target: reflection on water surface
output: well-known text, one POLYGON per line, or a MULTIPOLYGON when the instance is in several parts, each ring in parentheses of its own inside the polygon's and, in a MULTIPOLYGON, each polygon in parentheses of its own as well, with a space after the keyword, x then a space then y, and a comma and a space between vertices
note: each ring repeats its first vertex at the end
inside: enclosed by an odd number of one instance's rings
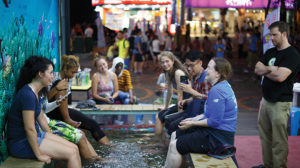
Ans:
POLYGON ((120 131, 110 130, 105 132, 111 141, 114 146, 111 148, 104 146, 96 144, 92 137, 87 133, 88 138, 94 147, 97 152, 100 156, 113 161, 107 163, 89 163, 83 160, 83 168, 96 168, 100 167, 107 168, 151 168, 162 167, 164 163, 166 156, 167 151, 162 149, 162 148, 157 142, 154 137, 153 129, 147 129, 131 129, 120 131))

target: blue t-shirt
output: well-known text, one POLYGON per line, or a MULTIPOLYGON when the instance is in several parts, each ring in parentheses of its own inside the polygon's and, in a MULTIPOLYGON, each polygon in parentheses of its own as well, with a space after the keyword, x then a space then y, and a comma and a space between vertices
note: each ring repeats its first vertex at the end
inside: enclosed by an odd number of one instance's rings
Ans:
POLYGON ((252 51, 256 51, 257 49, 256 41, 258 40, 257 36, 254 35, 250 37, 250 41, 249 50, 252 51))
POLYGON ((32 90, 28 85, 26 85, 20 89, 14 98, 11 108, 10 112, 8 114, 8 121, 7 128, 8 140, 9 142, 16 141, 26 138, 26 131, 25 133, 23 118, 22 111, 27 110, 31 110, 35 112, 34 115, 35 121, 35 127, 38 135, 39 133, 40 135, 39 123, 38 125, 37 118, 41 112, 41 108, 40 99, 38 100, 35 94, 32 90))
POLYGON ((221 43, 222 44, 215 44, 214 49, 215 51, 216 49, 216 57, 224 57, 224 53, 225 45, 221 43))
POLYGON ((237 116, 237 103, 236 98, 232 89, 230 85, 227 81, 223 81, 218 83, 210 89, 207 100, 205 104, 204 114, 207 121, 208 126, 216 129, 223 130, 231 132, 235 132, 236 130, 237 116))
POLYGON ((141 47, 142 47, 141 44, 141 38, 138 36, 136 36, 134 40, 134 54, 139 54, 138 45, 139 42, 140 46, 141 47))

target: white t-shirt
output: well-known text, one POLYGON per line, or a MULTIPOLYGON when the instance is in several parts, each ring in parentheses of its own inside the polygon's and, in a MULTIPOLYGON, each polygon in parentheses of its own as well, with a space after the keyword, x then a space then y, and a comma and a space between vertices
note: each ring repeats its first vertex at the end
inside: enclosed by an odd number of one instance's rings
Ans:
POLYGON ((159 53, 160 51, 159 47, 160 45, 160 41, 157 39, 156 39, 152 41, 152 44, 153 52, 159 53))
POLYGON ((165 51, 171 51, 172 49, 172 41, 171 37, 167 37, 165 45, 165 51))
POLYGON ((86 27, 84 34, 87 36, 85 37, 92 38, 93 33, 93 29, 89 27, 87 29, 86 27))

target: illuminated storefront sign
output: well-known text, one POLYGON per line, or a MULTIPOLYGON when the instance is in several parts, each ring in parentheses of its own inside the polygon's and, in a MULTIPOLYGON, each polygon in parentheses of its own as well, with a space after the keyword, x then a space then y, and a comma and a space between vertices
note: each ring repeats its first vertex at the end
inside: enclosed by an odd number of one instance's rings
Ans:
MULTIPOLYGON (((266 8, 268 3, 268 0, 185 0, 185 6, 188 7, 215 8, 266 8)), ((293 1, 295 0, 284 0, 286 1, 285 3, 287 8, 293 8, 293 1)), ((277 0, 271 0, 271 8, 277 7, 274 5, 277 0)))
POLYGON ((252 0, 226 0, 226 5, 231 6, 252 6, 252 0))
POLYGON ((93 6, 100 5, 116 5, 125 4, 123 5, 127 4, 142 5, 167 5, 171 4, 171 1, 173 0, 92 0, 92 4, 93 6))

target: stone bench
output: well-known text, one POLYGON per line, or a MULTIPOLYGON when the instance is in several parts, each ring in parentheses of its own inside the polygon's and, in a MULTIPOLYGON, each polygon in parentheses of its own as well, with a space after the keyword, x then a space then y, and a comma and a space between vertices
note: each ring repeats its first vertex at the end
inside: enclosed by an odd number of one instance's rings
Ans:
POLYGON ((111 105, 96 105, 97 108, 99 108, 99 110, 85 109, 76 109, 85 114, 89 114, 93 115, 97 114, 98 115, 119 115, 128 114, 126 115, 135 114, 133 115, 140 114, 154 114, 158 113, 158 107, 161 107, 161 105, 128 105, 118 104, 115 104, 111 105))
POLYGON ((234 162, 232 158, 230 157, 223 160, 217 159, 209 156, 205 154, 191 153, 190 154, 190 158, 195 168, 237 168, 237 167, 234 162))
POLYGON ((44 162, 39 161, 35 159, 29 159, 17 158, 10 156, 4 161, 5 162, 1 165, 0 166, 2 168, 43 168, 45 164, 44 163, 44 162))

